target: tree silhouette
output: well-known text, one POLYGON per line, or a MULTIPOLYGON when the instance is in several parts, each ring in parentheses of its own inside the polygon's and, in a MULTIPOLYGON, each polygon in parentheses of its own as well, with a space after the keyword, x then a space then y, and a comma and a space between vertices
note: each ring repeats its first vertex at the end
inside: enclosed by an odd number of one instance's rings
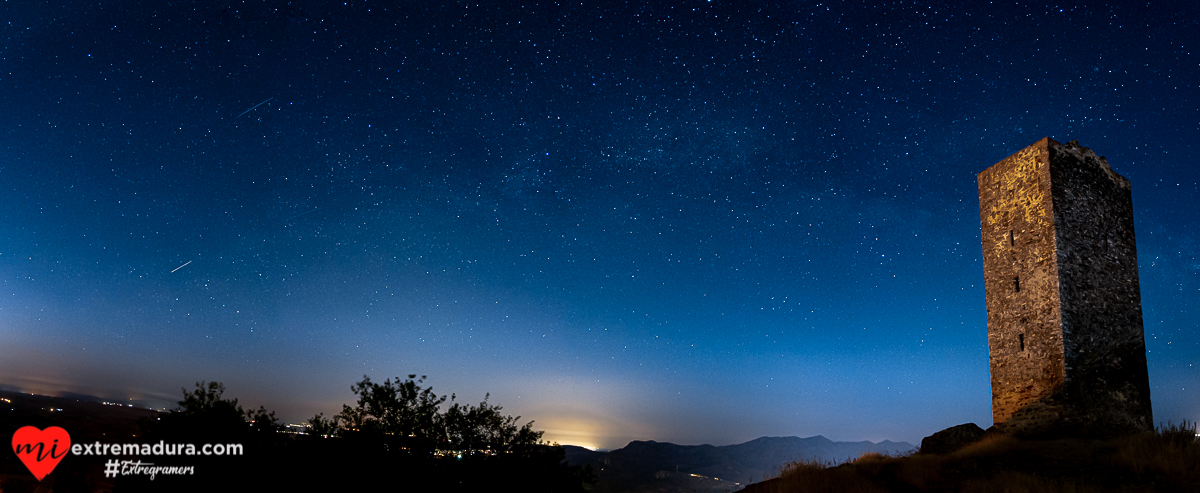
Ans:
POLYGON ((197 438, 207 436, 228 439, 236 438, 247 430, 247 426, 244 412, 236 399, 224 399, 225 386, 217 382, 196 382, 196 388, 190 392, 183 388, 184 398, 179 403, 180 409, 161 417, 158 431, 177 436, 197 438))
POLYGON ((522 448, 539 444, 543 432, 532 430, 533 420, 521 427, 517 425, 520 416, 515 417, 503 415, 501 406, 488 404, 489 393, 478 406, 465 405, 453 403, 442 416, 441 420, 445 430, 446 448, 463 452, 487 451, 493 453, 514 452, 522 448))
MULTIPOLYGON (((200 381, 191 392, 185 388, 177 409, 150 419, 143 419, 142 426, 148 443, 190 444, 200 450, 205 444, 242 445, 241 454, 234 456, 202 455, 186 456, 187 465, 194 466, 197 471, 220 471, 220 474, 208 474, 185 481, 176 478, 166 487, 161 477, 155 481, 139 476, 118 476, 116 483, 121 491, 159 491, 166 489, 177 491, 209 491, 223 489, 230 484, 238 484, 247 489, 263 489, 256 487, 261 484, 264 488, 278 477, 269 470, 285 466, 277 457, 282 449, 287 436, 278 433, 281 429, 273 412, 261 406, 257 409, 244 410, 235 399, 226 399, 224 384, 200 381)), ((163 465, 170 464, 175 457, 162 458, 163 465)))
POLYGON ((518 425, 519 418, 502 414, 502 407, 488 403, 490 394, 476 406, 452 402, 443 414, 439 408, 448 398, 434 394, 432 387, 421 387, 426 377, 417 378, 410 374, 407 379, 387 379, 382 384, 373 382, 365 374, 363 380, 350 387, 358 396, 358 406, 343 405, 343 410, 331 420, 318 415, 308 420, 315 434, 329 435, 338 430, 343 434, 352 433, 370 436, 392 437, 392 441, 411 451, 432 452, 436 449, 468 453, 485 452, 490 454, 515 452, 540 443, 543 432, 533 430, 531 421, 522 426, 518 425))
POLYGON ((260 406, 257 410, 251 409, 243 410, 236 399, 222 399, 226 387, 220 382, 196 382, 196 388, 190 392, 183 388, 184 398, 179 403, 180 408, 176 411, 181 418, 192 426, 210 430, 244 431, 248 424, 250 430, 262 433, 274 433, 281 429, 274 412, 260 406))
POLYGON ((358 397, 358 406, 353 408, 343 404, 343 411, 337 417, 348 430, 370 435, 384 435, 404 449, 425 452, 432 451, 445 435, 439 424, 439 407, 447 399, 433 393, 432 387, 421 388, 426 376, 414 380, 417 375, 410 375, 404 380, 390 378, 381 384, 372 382, 365 374, 363 380, 350 387, 358 397))
POLYGON ((330 437, 336 435, 340 428, 338 424, 339 420, 336 416, 332 418, 325 418, 323 413, 319 413, 306 421, 308 425, 312 435, 318 436, 324 438, 330 437))
POLYGON ((329 456, 340 466, 334 470, 364 466, 365 459, 392 478, 399 470, 409 488, 443 491, 476 491, 517 487, 523 491, 583 491, 583 484, 595 481, 590 469, 566 464, 564 448, 541 443, 543 432, 533 430, 533 421, 519 426, 519 418, 502 414, 502 407, 489 403, 490 393, 477 405, 456 403, 453 394, 445 411, 440 410, 448 397, 436 395, 431 387, 424 387, 425 376, 390 379, 378 384, 365 376, 351 387, 359 399, 356 406, 343 405, 342 412, 330 419, 318 414, 308 420, 313 435, 338 437, 331 440, 316 440, 327 445, 324 449, 343 451, 329 456))
POLYGON ((584 484, 595 480, 588 469, 567 465, 563 448, 542 443, 542 432, 533 430, 533 421, 519 426, 520 417, 505 415, 501 406, 489 403, 490 395, 477 405, 457 403, 452 395, 444 413, 441 406, 448 401, 415 375, 375 382, 365 375, 350 387, 357 396, 356 406, 343 405, 342 412, 329 419, 320 413, 309 419, 310 436, 283 434, 273 412, 263 408, 244 410, 235 399, 226 399, 224 385, 217 382, 197 382, 193 390, 184 389, 178 409, 143 422, 150 442, 244 444, 244 456, 187 456, 187 462, 200 470, 221 472, 185 480, 120 476, 115 482, 124 491, 159 491, 165 486, 172 490, 209 491, 231 487, 248 490, 303 489, 375 489, 384 484, 402 485, 403 489, 460 492, 515 488, 522 491, 581 492, 584 484))
POLYGON ((256 410, 246 410, 244 413, 245 420, 249 422, 251 430, 257 433, 275 433, 282 430, 282 426, 278 423, 274 411, 268 411, 262 405, 256 410))
POLYGON ((188 416, 223 416, 228 418, 234 416, 241 417, 243 411, 235 399, 227 400, 222 398, 225 388, 223 384, 218 382, 202 382, 196 382, 196 388, 189 393, 186 389, 181 389, 184 394, 184 399, 178 402, 180 407, 179 412, 188 416))

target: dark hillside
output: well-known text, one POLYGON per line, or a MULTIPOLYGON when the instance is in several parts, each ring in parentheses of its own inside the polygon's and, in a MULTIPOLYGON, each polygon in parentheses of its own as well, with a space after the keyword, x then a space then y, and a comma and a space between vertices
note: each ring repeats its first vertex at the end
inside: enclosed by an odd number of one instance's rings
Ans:
POLYGON ((990 436, 953 453, 941 455, 923 454, 895 457, 868 455, 835 467, 799 462, 790 464, 778 478, 751 485, 743 491, 750 493, 819 492, 896 492, 993 491, 1077 492, 1200 492, 1200 448, 1193 431, 1184 427, 1169 427, 1156 434, 1146 434, 1103 440, 1064 438, 1052 440, 1022 440, 1002 435, 990 436))

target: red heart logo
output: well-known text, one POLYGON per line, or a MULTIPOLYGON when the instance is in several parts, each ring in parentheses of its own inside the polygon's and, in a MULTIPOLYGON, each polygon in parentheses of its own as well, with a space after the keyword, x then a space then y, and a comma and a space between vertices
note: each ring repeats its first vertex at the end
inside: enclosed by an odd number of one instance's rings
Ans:
POLYGON ((33 426, 26 426, 17 430, 13 435, 12 444, 15 453, 39 481, 51 472, 68 452, 71 445, 69 434, 63 428, 54 426, 41 430, 33 426))

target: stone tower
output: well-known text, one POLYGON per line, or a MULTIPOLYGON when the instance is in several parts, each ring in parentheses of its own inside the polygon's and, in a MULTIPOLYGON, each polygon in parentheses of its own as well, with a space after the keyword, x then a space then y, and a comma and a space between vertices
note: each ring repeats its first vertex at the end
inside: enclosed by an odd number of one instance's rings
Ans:
POLYGON ((1000 430, 1015 434, 1066 433, 1100 435, 1153 429, 1129 180, 1112 171, 1106 160, 1074 141, 1064 145, 1046 137, 978 174, 994 424, 1000 430))

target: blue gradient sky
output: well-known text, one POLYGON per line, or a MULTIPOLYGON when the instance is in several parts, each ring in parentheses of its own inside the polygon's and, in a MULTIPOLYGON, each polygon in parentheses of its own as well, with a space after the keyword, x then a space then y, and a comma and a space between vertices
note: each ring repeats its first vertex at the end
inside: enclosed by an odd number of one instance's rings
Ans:
POLYGON ((976 173, 1044 136, 1088 145, 1132 181, 1150 376, 1156 421, 1200 420, 1198 317, 1200 282, 1197 224, 1200 37, 1197 7, 1162 3, 1131 7, 1005 3, 970 10, 929 2, 750 3, 718 1, 634 3, 590 2, 487 5, 371 2, 266 4, 233 2, 3 3, 0 11, 0 383, 47 393, 67 391, 172 404, 196 380, 220 380, 243 404, 267 406, 291 423, 353 402, 352 382, 421 373, 437 392, 475 403, 485 394, 560 442, 614 448, 634 439, 725 445, 768 435, 824 435, 836 440, 908 440, 966 421, 990 426, 990 397, 976 173))

